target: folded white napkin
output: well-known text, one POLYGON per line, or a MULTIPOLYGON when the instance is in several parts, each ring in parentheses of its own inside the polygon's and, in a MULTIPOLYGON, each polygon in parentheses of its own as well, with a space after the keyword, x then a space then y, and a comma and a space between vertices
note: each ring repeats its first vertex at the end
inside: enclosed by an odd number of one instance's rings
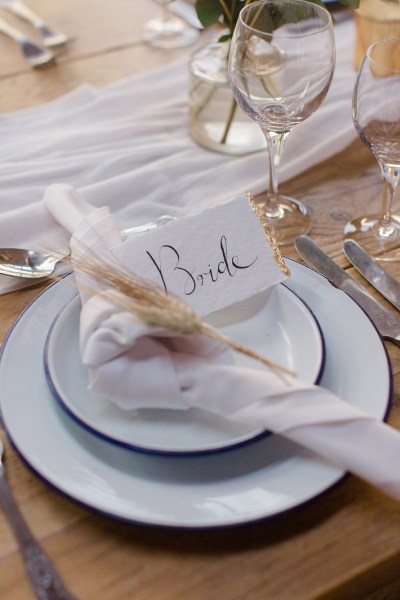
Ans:
MULTIPOLYGON (((133 76, 100 89, 85 85, 49 104, 0 116, 0 234, 2 246, 13 246, 55 251, 68 242, 66 234, 45 211, 42 200, 46 186, 58 182, 68 183, 81 191, 94 206, 109 205, 120 229, 149 222, 165 214, 182 216, 229 199, 247 191, 256 194, 267 188, 268 168, 266 151, 242 157, 228 156, 209 151, 197 145, 188 135, 188 56, 182 60, 144 74, 133 76)), ((354 26, 352 21, 336 25, 337 65, 331 88, 322 106, 306 121, 294 129, 288 139, 281 166, 281 182, 342 150, 356 137, 351 114, 351 98, 355 75, 352 65, 354 26)), ((21 280, 0 277, 0 293, 21 285, 21 280)))
POLYGON ((76 278, 83 290, 80 329, 80 345, 82 360, 88 370, 90 386, 123 408, 168 408, 178 410, 198 407, 227 418, 280 434, 314 451, 338 466, 359 476, 395 498, 400 500, 400 433, 377 419, 344 402, 322 387, 308 385, 296 379, 286 380, 273 372, 235 366, 229 350, 221 343, 199 336, 183 336, 161 328, 147 326, 132 314, 119 309, 102 288, 99 273, 90 277, 81 269, 82 246, 99 255, 112 264, 115 258, 114 250, 123 243, 114 221, 107 208, 94 209, 67 186, 51 186, 45 194, 45 205, 55 218, 73 234, 71 241, 72 256, 76 278), (83 214, 78 213, 81 206, 85 207, 83 214))

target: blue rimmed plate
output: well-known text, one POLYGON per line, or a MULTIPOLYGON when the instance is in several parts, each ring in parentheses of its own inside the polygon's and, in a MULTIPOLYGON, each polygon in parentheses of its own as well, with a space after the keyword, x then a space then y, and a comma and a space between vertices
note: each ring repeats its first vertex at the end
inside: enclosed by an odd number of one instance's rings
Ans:
MULTIPOLYGON (((79 347, 79 318, 81 307, 78 295, 60 312, 50 329, 46 342, 44 356, 46 373, 50 387, 55 397, 73 418, 83 427, 109 441, 131 449, 162 454, 178 454, 183 455, 216 452, 244 444, 266 434, 260 429, 256 429, 233 422, 203 410, 194 408, 186 411, 145 409, 141 410, 122 410, 108 399, 89 389, 87 373, 80 360, 79 347)), ((253 349, 271 360, 292 370, 304 381, 314 383, 318 381, 322 373, 324 358, 324 345, 320 328, 314 316, 302 300, 287 287, 280 285, 247 300, 213 314, 209 321, 230 338, 253 349)), ((265 369, 260 363, 241 354, 234 354, 237 365, 265 369)))

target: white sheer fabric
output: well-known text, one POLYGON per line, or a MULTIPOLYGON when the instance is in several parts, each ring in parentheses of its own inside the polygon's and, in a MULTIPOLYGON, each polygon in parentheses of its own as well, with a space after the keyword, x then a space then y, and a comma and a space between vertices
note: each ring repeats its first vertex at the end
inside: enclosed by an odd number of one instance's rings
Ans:
MULTIPOLYGON (((68 242, 66 236, 44 209, 42 199, 45 188, 52 183, 69 183, 84 194, 85 198, 95 206, 109 206, 120 229, 145 223, 165 214, 180 216, 231 198, 243 192, 257 193, 267 188, 267 159, 266 151, 243 157, 231 157, 208 151, 196 144, 188 135, 188 67, 186 58, 168 66, 97 89, 85 85, 49 104, 0 116, 0 232, 3 246, 53 250, 68 242)), ((352 124, 351 107, 352 90, 356 74, 351 64, 354 38, 353 23, 349 21, 335 26, 337 49, 337 66, 332 86, 323 104, 307 121, 295 128, 289 137, 281 168, 281 181, 288 179, 345 148, 357 135, 352 124)), ((20 286, 22 282, 1 277, 0 292, 20 286)))

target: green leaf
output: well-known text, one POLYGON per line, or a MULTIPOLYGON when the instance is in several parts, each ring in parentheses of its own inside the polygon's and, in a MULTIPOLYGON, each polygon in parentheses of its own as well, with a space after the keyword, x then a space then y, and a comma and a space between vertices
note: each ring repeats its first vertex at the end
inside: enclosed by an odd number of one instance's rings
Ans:
POLYGON ((219 0, 197 0, 195 5, 197 14, 200 21, 203 27, 208 27, 216 23, 220 18, 224 14, 219 0))
POLYGON ((219 43, 227 42, 228 41, 232 38, 232 34, 230 33, 228 34, 222 35, 218 40, 219 43))

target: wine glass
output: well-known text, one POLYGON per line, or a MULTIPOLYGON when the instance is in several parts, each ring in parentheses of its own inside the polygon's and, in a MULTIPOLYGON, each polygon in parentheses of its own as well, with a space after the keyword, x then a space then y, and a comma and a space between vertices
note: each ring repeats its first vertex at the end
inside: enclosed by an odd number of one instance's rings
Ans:
POLYGON ((173 15, 168 6, 172 0, 155 0, 162 6, 162 16, 152 19, 145 24, 144 29, 144 41, 153 46, 165 49, 171 49, 183 47, 190 45, 196 40, 199 34, 198 30, 190 26, 182 19, 173 15))
POLYGON ((380 213, 361 216, 347 223, 344 230, 344 237, 356 240, 373 256, 381 260, 400 260, 400 216, 392 214, 392 206, 400 175, 400 40, 392 38, 376 42, 369 47, 360 66, 353 93, 353 119, 355 127, 362 141, 370 148, 378 162, 384 183, 383 187, 382 204, 380 213))
MULTIPOLYGON (((292 243, 296 236, 309 232, 311 226, 311 212, 297 200, 278 194, 278 172, 284 143, 292 128, 306 119, 320 106, 330 86, 335 64, 335 46, 331 16, 325 8, 304 0, 261 0, 247 5, 240 13, 231 43, 229 59, 229 77, 233 93, 239 105, 261 128, 268 143, 270 172, 267 198, 262 207, 265 216, 275 234, 279 244, 292 243)), ((308 141, 304 138, 304 150, 308 141)))

